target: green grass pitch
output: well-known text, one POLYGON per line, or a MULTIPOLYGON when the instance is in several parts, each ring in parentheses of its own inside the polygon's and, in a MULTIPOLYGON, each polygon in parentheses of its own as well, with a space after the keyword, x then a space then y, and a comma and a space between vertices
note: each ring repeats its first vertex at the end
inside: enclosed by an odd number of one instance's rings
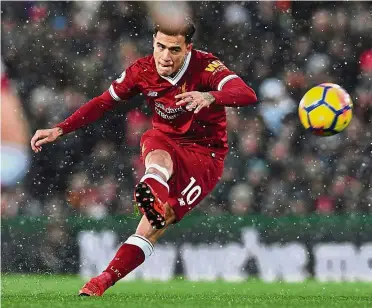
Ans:
POLYGON ((136 307, 140 308, 175 307, 209 308, 220 307, 285 307, 304 308, 308 307, 325 308, 338 307, 336 308, 372 307, 372 283, 320 283, 312 281, 297 284, 283 283, 264 283, 257 280, 251 280, 241 283, 215 282, 192 282, 179 279, 168 282, 149 282, 139 281, 118 283, 107 291, 102 298, 78 297, 77 292, 84 282, 77 277, 52 275, 45 276, 25 275, 10 275, 2 274, 2 290, 1 301, 2 307, 32 308, 63 307, 73 308, 84 307, 97 308, 136 307))

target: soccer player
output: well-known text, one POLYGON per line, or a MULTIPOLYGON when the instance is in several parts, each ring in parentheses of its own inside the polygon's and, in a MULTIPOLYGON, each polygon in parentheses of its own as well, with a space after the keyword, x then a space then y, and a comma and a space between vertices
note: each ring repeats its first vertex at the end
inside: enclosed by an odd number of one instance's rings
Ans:
POLYGON ((135 201, 143 214, 136 231, 119 249, 113 259, 102 273, 85 284, 78 294, 89 296, 100 296, 111 286, 141 264, 153 253, 154 245, 170 225, 179 221, 211 192, 221 177, 224 165, 224 159, 228 150, 225 106, 238 107, 245 106, 255 103, 257 99, 254 91, 212 54, 193 49, 192 38, 196 27, 187 18, 181 27, 171 29, 156 25, 154 30, 152 55, 139 59, 122 73, 103 94, 90 100, 64 121, 54 128, 38 130, 31 141, 31 147, 36 153, 41 151, 43 144, 55 141, 58 137, 69 133, 102 117, 106 111, 114 109, 116 105, 126 101, 138 93, 143 93, 153 111, 153 128, 144 133, 141 139, 141 154, 146 170, 144 175, 134 190, 135 201))

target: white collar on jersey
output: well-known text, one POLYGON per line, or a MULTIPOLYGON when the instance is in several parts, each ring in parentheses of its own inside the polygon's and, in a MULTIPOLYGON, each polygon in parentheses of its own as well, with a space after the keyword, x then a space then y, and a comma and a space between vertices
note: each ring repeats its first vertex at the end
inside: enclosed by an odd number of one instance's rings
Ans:
POLYGON ((186 71, 189 65, 191 58, 192 51, 190 51, 186 57, 186 58, 181 68, 178 72, 173 78, 171 77, 162 76, 160 75, 162 78, 166 80, 173 85, 173 86, 177 84, 180 79, 182 78, 186 71))

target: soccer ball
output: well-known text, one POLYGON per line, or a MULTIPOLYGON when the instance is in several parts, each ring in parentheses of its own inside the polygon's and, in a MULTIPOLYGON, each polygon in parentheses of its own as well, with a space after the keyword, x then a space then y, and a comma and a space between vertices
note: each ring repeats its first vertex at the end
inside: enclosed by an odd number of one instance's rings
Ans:
POLYGON ((298 110, 300 120, 304 128, 316 135, 321 136, 330 136, 339 133, 345 129, 351 121, 353 104, 349 94, 342 88, 338 85, 330 83, 324 83, 310 89, 303 97, 300 102, 298 110))

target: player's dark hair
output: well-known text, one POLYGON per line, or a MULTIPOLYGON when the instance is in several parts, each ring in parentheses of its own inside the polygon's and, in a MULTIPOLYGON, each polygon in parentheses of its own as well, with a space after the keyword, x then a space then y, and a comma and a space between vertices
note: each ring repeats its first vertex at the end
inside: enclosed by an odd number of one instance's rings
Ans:
POLYGON ((179 27, 167 27, 167 25, 159 24, 155 24, 154 27, 154 35, 156 36, 157 32, 159 32, 163 33, 167 35, 181 35, 185 37, 185 41, 187 44, 191 43, 192 39, 193 36, 196 30, 196 28, 194 24, 191 19, 187 17, 186 19, 185 17, 184 23, 179 27))

